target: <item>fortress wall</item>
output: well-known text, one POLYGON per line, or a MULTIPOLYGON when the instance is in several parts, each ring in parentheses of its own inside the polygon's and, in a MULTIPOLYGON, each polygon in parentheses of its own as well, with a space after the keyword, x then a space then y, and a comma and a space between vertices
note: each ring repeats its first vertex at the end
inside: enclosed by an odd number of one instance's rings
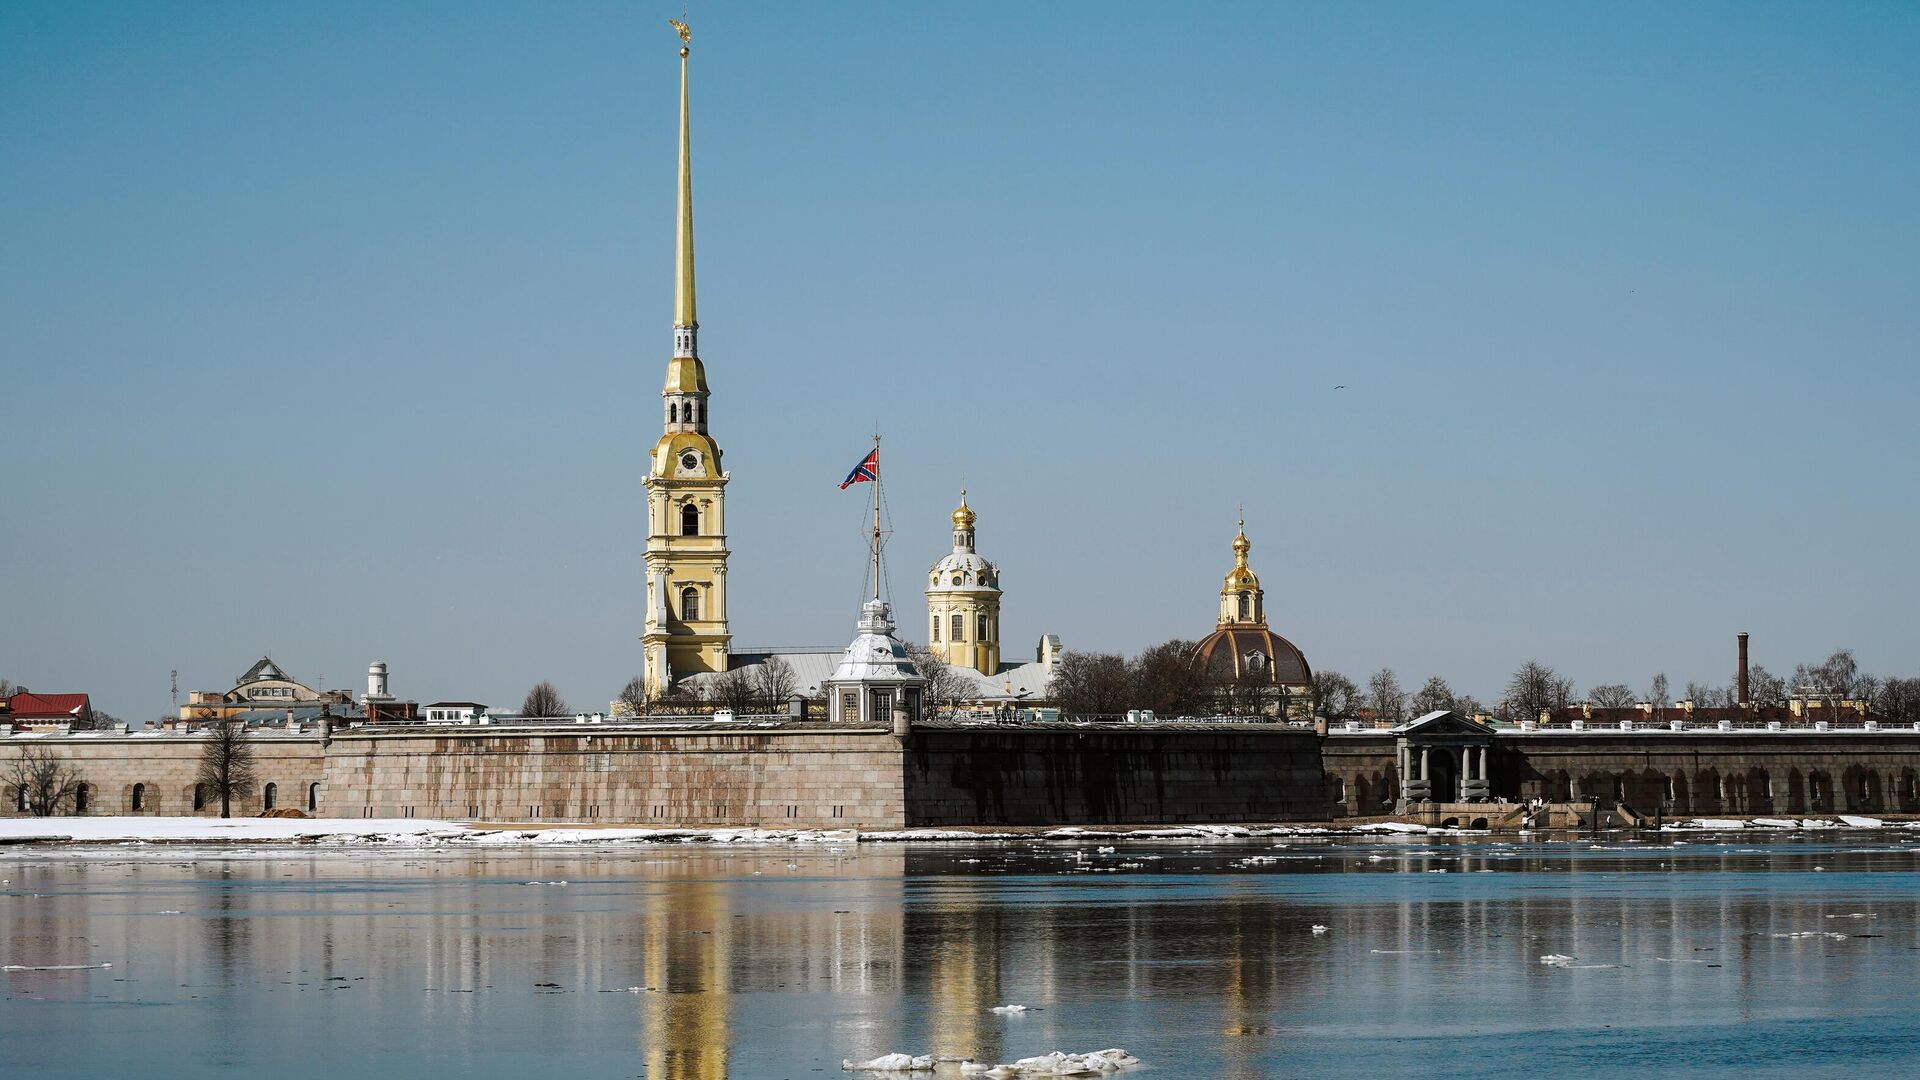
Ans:
POLYGON ((1668 814, 1755 816, 1819 813, 1920 813, 1920 735, 1913 732, 1778 733, 1749 731, 1645 734, 1552 733, 1497 738, 1490 764, 1494 791, 1526 798, 1597 798, 1610 807, 1618 790, 1635 810, 1650 815, 1664 806, 1668 814))
MULTIPOLYGON (((199 739, 173 736, 74 735, 0 739, 0 816, 27 816, 18 809, 12 777, 14 765, 30 747, 42 747, 73 766, 80 780, 90 785, 89 813, 102 815, 195 816, 192 797, 203 745, 199 739), (132 809, 134 785, 144 785, 142 810, 132 809)), ((317 737, 267 736, 252 740, 257 782, 255 793, 233 800, 232 814, 251 817, 263 808, 266 783, 274 783, 278 806, 306 810, 309 786, 323 780, 325 769, 321 744, 317 737)), ((219 802, 210 796, 197 816, 219 816, 219 802)))
MULTIPOLYGON (((260 736, 253 741, 260 784, 275 783, 279 806, 306 810, 308 786, 317 783, 319 815, 537 821, 584 820, 678 827, 732 826, 897 828, 903 826, 1113 824, 1279 821, 1382 814, 1397 793, 1392 736, 1383 732, 1321 738, 1301 729, 1240 727, 1221 729, 916 729, 906 743, 878 730, 605 733, 567 730, 515 735, 476 729, 341 733, 324 749, 316 736, 260 736)), ((1496 796, 1613 803, 1616 787, 1641 814, 1756 816, 1847 813, 1920 815, 1920 733, 1761 732, 1499 733, 1489 762, 1496 796)), ((143 815, 190 815, 201 741, 182 737, 84 735, 0 739, 0 788, 24 749, 39 745, 73 764, 92 790, 90 814, 132 814, 133 785, 145 784, 143 815)), ((250 816, 263 809, 264 791, 236 800, 234 814, 250 816)), ((18 816, 10 788, 0 802, 0 815, 18 816)), ((199 815, 218 815, 218 803, 210 799, 199 815)))
POLYGON ((1322 740, 1322 763, 1330 793, 1329 798, 1332 818, 1389 815, 1400 792, 1395 735, 1383 732, 1350 735, 1344 734, 1322 740))
POLYGON ((897 827, 903 818, 898 741, 882 731, 797 731, 670 733, 543 732, 531 735, 439 730, 337 734, 328 752, 323 814, 346 817, 427 817, 505 821, 592 820, 654 826, 897 827))
MULTIPOLYGON (((1490 780, 1495 797, 1583 802, 1596 798, 1609 809, 1620 798, 1643 814, 1757 816, 1827 813, 1920 813, 1920 734, 1913 732, 1740 731, 1499 733, 1489 757, 1490 780)), ((1398 794, 1394 736, 1384 732, 1330 736, 1323 746, 1326 773, 1342 782, 1345 800, 1334 805, 1334 816, 1383 814, 1398 794)))
POLYGON ((1131 824, 1321 820, 1327 815, 1318 737, 1310 730, 1248 726, 1221 730, 915 729, 905 751, 906 822, 913 826, 992 824, 1034 825, 1131 824))

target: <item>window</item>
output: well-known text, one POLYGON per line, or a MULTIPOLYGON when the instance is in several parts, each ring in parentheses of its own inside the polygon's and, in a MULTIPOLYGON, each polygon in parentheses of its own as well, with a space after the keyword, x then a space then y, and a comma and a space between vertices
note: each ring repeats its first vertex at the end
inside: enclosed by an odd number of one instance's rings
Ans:
POLYGON ((696 588, 689 586, 681 591, 680 598, 681 620, 686 621, 692 621, 700 619, 700 597, 696 588))
POLYGON ((143 810, 145 801, 145 783, 137 783, 132 787, 131 802, 131 809, 136 812, 143 810))
POLYGON ((197 782, 192 788, 192 808, 196 811, 204 810, 206 804, 206 785, 197 782))
POLYGON ((951 584, 954 586, 958 586, 962 584, 962 575, 957 573, 951 576, 951 584))
POLYGON ((964 640, 964 634, 965 624, 963 615, 956 613, 951 616, 950 625, 951 641, 960 642, 964 640))
POLYGON ((678 423, 678 407, 677 403, 669 403, 669 413, 668 417, 669 423, 678 423))
POLYGON ((976 623, 976 640, 982 642, 990 641, 989 622, 986 614, 982 613, 977 616, 976 623))
POLYGON ((1251 620, 1251 594, 1247 592, 1241 592, 1238 598, 1238 617, 1243 620, 1251 620))
POLYGON ((277 784, 270 782, 265 785, 263 795, 263 808, 267 810, 275 809, 277 801, 277 784))
POLYGON ((307 810, 311 812, 317 810, 319 786, 319 782, 314 782, 309 784, 307 803, 307 810))
POLYGON ((844 722, 857 722, 859 717, 858 712, 858 697, 856 692, 849 691, 842 695, 842 717, 844 722))
POLYGON ((699 511, 696 504, 690 502, 682 506, 681 515, 681 536, 698 536, 700 531, 699 520, 699 511))
POLYGON ((931 640, 938 643, 941 639, 941 620, 939 615, 936 613, 932 620, 931 629, 931 640))
POLYGON ((91 785, 83 783, 76 786, 74 800, 76 813, 86 813, 90 807, 91 797, 91 785))

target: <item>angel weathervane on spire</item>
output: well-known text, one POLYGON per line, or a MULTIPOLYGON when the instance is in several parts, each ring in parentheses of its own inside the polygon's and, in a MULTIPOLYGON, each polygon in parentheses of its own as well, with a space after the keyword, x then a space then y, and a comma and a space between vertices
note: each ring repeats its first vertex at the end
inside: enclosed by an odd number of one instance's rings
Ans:
POLYGON ((669 23, 676 31, 683 44, 690 44, 691 36, 690 29, 687 23, 683 21, 670 19, 669 23))

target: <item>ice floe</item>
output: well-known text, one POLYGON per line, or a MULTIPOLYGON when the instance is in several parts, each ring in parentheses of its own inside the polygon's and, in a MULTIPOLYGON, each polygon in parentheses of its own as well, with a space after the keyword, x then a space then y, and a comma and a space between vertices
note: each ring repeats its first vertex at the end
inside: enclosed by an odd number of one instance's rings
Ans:
POLYGON ((0 965, 0 972, 53 972, 110 969, 114 965, 110 962, 92 964, 23 965, 19 964, 0 965))
POLYGON ((1327 926, 1318 924, 1314 924, 1310 928, 1311 933, 1316 936, 1325 935, 1331 929, 1327 926))
POLYGON ((989 1011, 996 1014, 1009 1015, 1016 1015, 1028 1011, 1028 1006, 1020 1004, 1009 1004, 992 1007, 989 1011))
POLYGON ((896 1052, 887 1054, 862 1062, 843 1060, 843 1071, 856 1072, 899 1073, 934 1070, 935 1064, 933 1055, 914 1055, 896 1052))
POLYGON ((990 1065, 972 1062, 962 1063, 961 1070, 964 1075, 985 1077, 989 1080, 1012 1080, 1016 1078, 1096 1076, 1107 1074, 1139 1063, 1139 1059, 1122 1049, 1115 1048, 1082 1054, 1071 1054, 1056 1050, 1049 1054, 1020 1059, 1010 1064, 990 1065))

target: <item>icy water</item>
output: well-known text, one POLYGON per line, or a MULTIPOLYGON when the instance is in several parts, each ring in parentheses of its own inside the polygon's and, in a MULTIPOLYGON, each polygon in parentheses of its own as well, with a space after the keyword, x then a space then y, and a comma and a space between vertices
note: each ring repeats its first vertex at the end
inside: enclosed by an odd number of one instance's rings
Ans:
POLYGON ((1003 1062, 1047 1051, 1125 1047, 1144 1061, 1124 1077, 1606 1076, 1888 1076, 1920 1071, 1920 847, 1899 833, 1849 832, 1800 837, 1698 837, 1687 843, 1394 840, 1116 843, 1016 843, 763 847, 623 847, 560 853, 255 849, 15 849, 0 855, 0 964, 113 966, 0 973, 0 1076, 163 1079, 227 1073, 292 1078, 802 1077, 840 1075, 841 1060, 909 1050, 1003 1062), (1031 1007, 1021 1016, 988 1011, 1009 1002, 1031 1007))

